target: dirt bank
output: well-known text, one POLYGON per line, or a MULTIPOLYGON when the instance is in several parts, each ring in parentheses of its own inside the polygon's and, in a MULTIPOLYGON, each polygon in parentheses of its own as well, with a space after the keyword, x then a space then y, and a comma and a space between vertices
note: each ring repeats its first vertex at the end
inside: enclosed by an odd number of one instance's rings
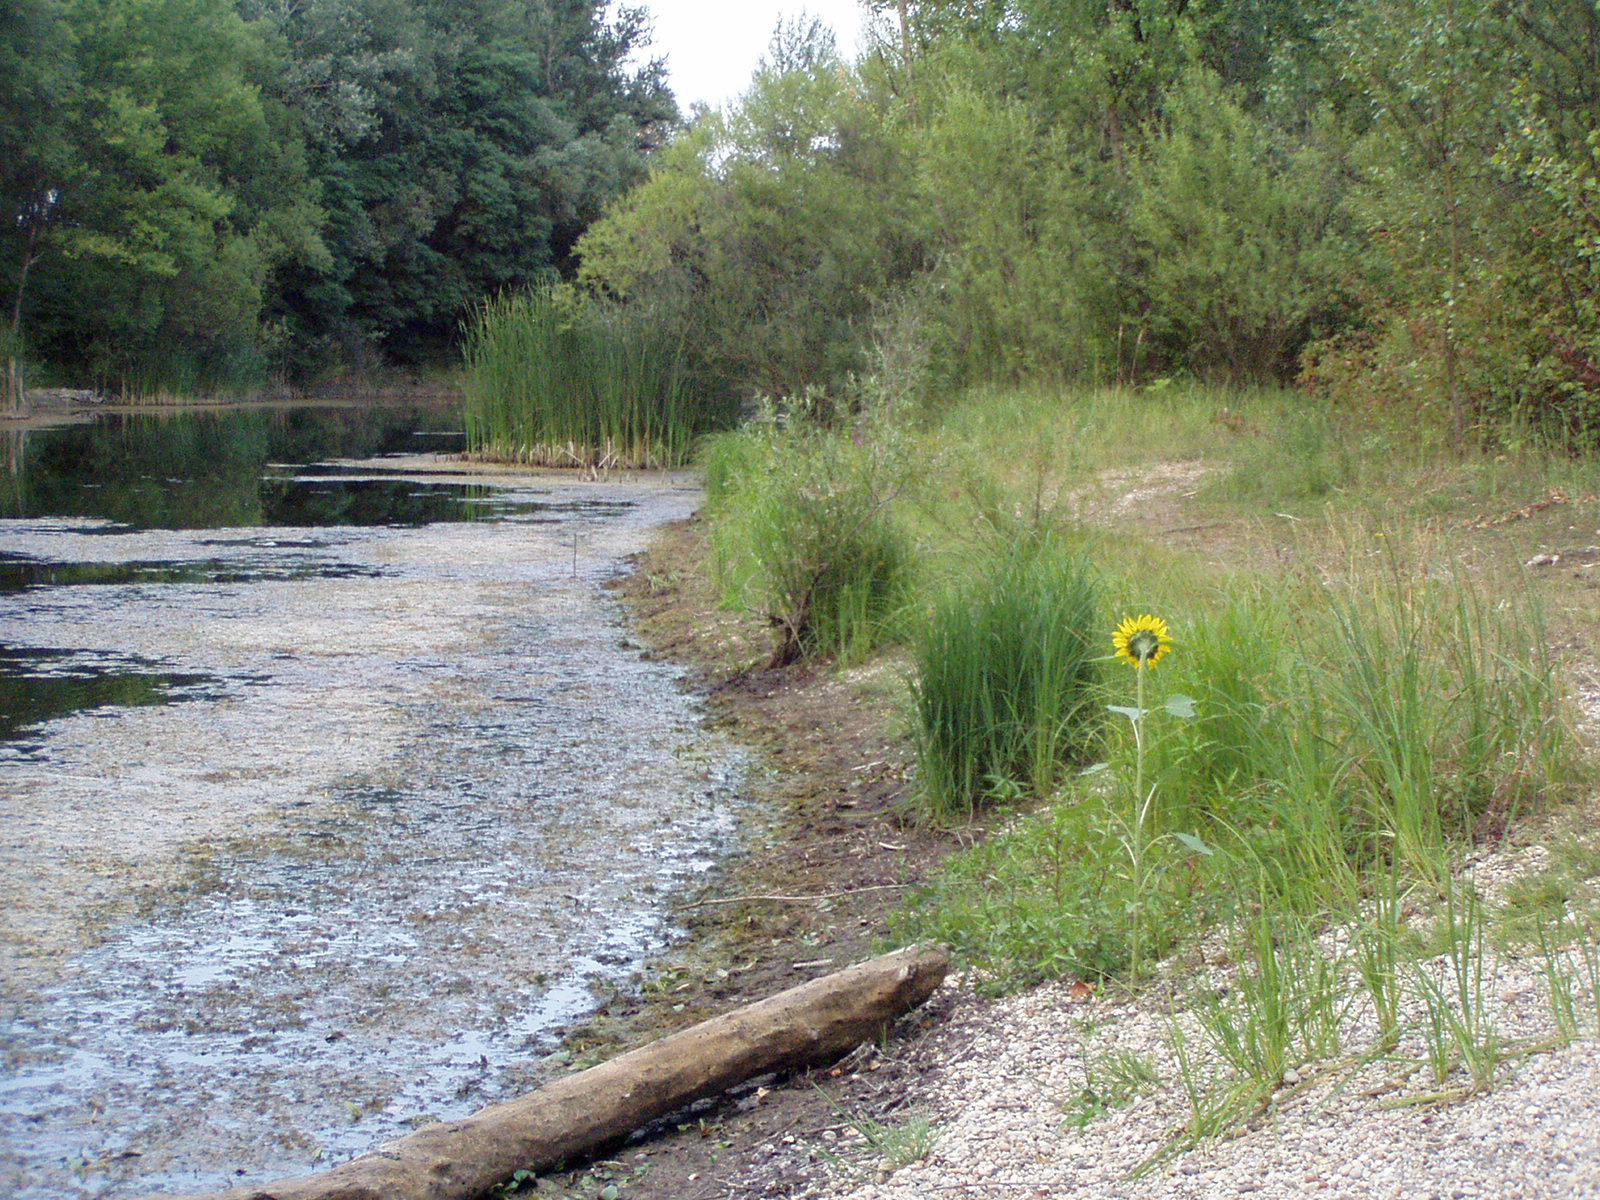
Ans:
MULTIPOLYGON (((568 1046, 577 1061, 600 1057, 851 963, 873 952, 887 933, 887 916, 908 886, 920 882, 958 843, 951 834, 913 827, 900 819, 908 755, 904 738, 893 727, 904 676, 893 662, 839 674, 804 666, 766 670, 771 634, 755 617, 719 610, 706 579, 704 527, 692 521, 668 528, 617 587, 633 617, 636 634, 652 651, 689 664, 708 697, 712 723, 761 752, 764 768, 757 781, 748 849, 724 865, 702 893, 686 898, 682 917, 694 936, 636 990, 613 996, 596 1018, 574 1031, 568 1046)), ((664 1123, 602 1163, 539 1181, 522 1194, 592 1196, 614 1184, 627 1200, 685 1200, 786 1195, 786 1170, 777 1152, 796 1142, 828 1142, 845 1123, 834 1104, 867 1087, 879 1098, 896 1086, 891 1047, 864 1050, 815 1078, 761 1081, 664 1123)), ((906 1034, 939 1019, 936 1010, 908 1017, 906 1034)))

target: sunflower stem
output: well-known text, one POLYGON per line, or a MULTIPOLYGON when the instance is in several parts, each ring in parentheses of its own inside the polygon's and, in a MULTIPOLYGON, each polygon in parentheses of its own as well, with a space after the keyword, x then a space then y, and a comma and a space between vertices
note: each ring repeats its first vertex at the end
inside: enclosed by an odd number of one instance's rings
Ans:
POLYGON ((1144 790, 1144 750, 1143 723, 1145 715, 1145 664, 1142 659, 1135 663, 1137 717, 1132 720, 1135 745, 1135 806, 1132 847, 1134 882, 1134 907, 1130 954, 1130 978, 1136 984, 1141 972, 1144 912, 1146 842, 1145 837, 1145 824, 1149 808, 1149 799, 1144 790))

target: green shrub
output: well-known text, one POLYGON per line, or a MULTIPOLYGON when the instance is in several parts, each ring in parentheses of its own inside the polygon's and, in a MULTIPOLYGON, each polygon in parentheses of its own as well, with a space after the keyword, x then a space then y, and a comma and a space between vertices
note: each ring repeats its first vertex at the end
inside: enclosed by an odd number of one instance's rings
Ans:
POLYGON ((861 438, 769 415, 739 431, 710 439, 706 452, 715 579, 726 603, 762 613, 778 633, 771 664, 779 666, 816 655, 854 661, 889 639, 905 598, 911 556, 909 542, 888 511, 903 482, 903 469, 893 439, 861 438))
POLYGON ((1086 560, 1049 535, 1023 534, 994 553, 974 578, 939 596, 916 638, 913 696, 917 761, 917 803, 923 815, 940 820, 967 813, 997 793, 1022 787, 1038 795, 1050 791, 1067 765, 1082 761, 1101 719, 1091 699, 1098 676, 1096 592, 1086 560))
POLYGON ((1196 891, 1199 867, 1174 870, 1195 860, 1169 843, 1158 869, 1139 874, 1132 869, 1126 825, 1117 819, 1111 800, 1080 788, 1066 800, 1025 816, 1013 827, 948 860, 937 876, 892 917, 891 932, 896 941, 934 940, 946 944, 978 973, 981 986, 1000 992, 1059 977, 1100 978, 1126 973, 1137 951, 1148 957, 1161 957, 1202 920, 1205 897, 1196 891))

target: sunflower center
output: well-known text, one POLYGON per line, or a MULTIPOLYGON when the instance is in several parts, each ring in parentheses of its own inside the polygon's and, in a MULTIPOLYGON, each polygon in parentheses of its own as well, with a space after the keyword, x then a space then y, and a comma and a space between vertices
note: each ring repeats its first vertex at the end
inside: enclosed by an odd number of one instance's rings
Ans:
POLYGON ((1148 629, 1142 629, 1130 635, 1128 641, 1128 648, 1130 655, 1142 663, 1148 661, 1160 650, 1160 639, 1156 632, 1148 629))

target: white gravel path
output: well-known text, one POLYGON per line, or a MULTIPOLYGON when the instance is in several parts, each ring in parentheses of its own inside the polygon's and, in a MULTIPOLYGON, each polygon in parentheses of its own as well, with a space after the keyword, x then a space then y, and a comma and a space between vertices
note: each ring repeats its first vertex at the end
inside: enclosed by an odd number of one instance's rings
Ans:
POLYGON ((1594 1199, 1600 1195, 1600 1045, 1589 1041, 1507 1065, 1494 1092, 1449 1106, 1393 1108, 1396 1094, 1365 1095, 1387 1077, 1382 1069, 1365 1070, 1337 1089, 1325 1083, 1284 1092, 1282 1102, 1238 1135, 1183 1153, 1141 1180, 1128 1175, 1184 1125, 1188 1110, 1167 1041, 1171 1017, 1136 1004, 1077 1001, 1066 985, 1052 985, 994 1002, 963 995, 952 1018, 914 1050, 917 1057, 944 1064, 927 1072, 910 1108, 930 1117, 940 1136, 927 1160, 888 1173, 863 1150, 824 1167, 801 1196, 886 1200, 921 1200, 934 1196, 1051 1197, 1075 1194, 1131 1200, 1248 1195, 1284 1199, 1313 1195, 1441 1200, 1465 1197, 1594 1199), (1152 1056, 1165 1085, 1160 1090, 1077 1128, 1066 1117, 1096 1055, 1114 1048, 1152 1056))

